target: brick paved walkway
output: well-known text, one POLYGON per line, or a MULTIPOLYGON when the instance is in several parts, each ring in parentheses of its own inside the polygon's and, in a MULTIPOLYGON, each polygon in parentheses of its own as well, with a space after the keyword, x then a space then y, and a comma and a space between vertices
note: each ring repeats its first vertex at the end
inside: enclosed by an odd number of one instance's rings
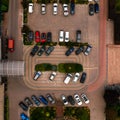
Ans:
POLYGON ((96 90, 100 87, 102 86, 106 79, 106 8, 107 10, 106 3, 108 1, 104 0, 100 0, 100 68, 99 75, 97 81, 93 84, 91 84, 88 88, 88 92, 91 92, 96 90))

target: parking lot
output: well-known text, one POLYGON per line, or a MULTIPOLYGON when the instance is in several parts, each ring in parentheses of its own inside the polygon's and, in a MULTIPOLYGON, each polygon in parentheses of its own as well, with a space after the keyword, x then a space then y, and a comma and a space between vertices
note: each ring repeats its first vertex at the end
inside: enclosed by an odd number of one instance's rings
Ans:
POLYGON ((86 55, 81 54, 77 57, 74 52, 68 57, 65 56, 65 51, 66 53, 67 48, 62 46, 57 45, 54 50, 50 56, 47 56, 43 55, 40 57, 36 55, 33 57, 30 56, 30 52, 34 45, 30 46, 24 46, 23 50, 24 52, 24 58, 26 71, 24 79, 25 84, 30 88, 37 90, 48 90, 77 90, 81 89, 95 81, 96 81, 99 71, 99 20, 99 14, 95 14, 94 16, 89 16, 88 11, 88 5, 76 5, 76 12, 74 16, 69 15, 68 17, 64 17, 62 7, 59 3, 58 10, 58 15, 54 16, 52 13, 52 5, 47 5, 47 11, 46 15, 41 15, 40 12, 40 5, 36 4, 34 4, 34 10, 33 14, 29 14, 28 17, 28 24, 33 31, 37 31, 38 30, 41 32, 52 32, 52 37, 54 42, 58 42, 58 36, 59 30, 69 31, 70 33, 70 39, 71 41, 75 41, 76 35, 75 37, 76 30, 80 29, 82 33, 82 37, 81 40, 83 43, 87 42, 93 46, 92 50, 89 56, 84 56, 86 55), (42 76, 37 80, 39 81, 33 81, 34 71, 35 73, 34 68, 36 64, 43 63, 50 63, 54 64, 63 63, 72 63, 70 62, 78 63, 82 64, 85 72, 87 73, 87 79, 85 83, 86 84, 80 84, 79 81, 77 83, 73 83, 71 82, 67 85, 64 84, 63 81, 65 77, 65 74, 60 73, 56 73, 58 74, 53 82, 49 81, 49 76, 51 72, 43 72, 42 76))

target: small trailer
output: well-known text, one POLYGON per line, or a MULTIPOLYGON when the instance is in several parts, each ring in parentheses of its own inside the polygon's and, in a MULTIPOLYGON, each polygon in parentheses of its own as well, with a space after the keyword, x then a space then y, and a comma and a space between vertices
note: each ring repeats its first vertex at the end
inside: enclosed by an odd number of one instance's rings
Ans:
POLYGON ((14 50, 14 40, 13 39, 9 39, 8 42, 8 48, 10 52, 13 52, 14 50))

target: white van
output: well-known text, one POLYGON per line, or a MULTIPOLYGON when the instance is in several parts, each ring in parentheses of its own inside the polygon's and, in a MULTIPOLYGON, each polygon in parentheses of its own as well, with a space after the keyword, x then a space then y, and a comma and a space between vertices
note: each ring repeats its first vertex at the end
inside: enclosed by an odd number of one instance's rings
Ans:
POLYGON ((65 32, 65 42, 69 42, 69 32, 65 32))
POLYGON ((62 30, 60 30, 59 35, 59 42, 64 42, 64 31, 62 30))
POLYGON ((33 13, 33 3, 29 3, 28 10, 29 13, 33 13))
POLYGON ((65 84, 68 84, 69 83, 71 78, 72 78, 72 74, 68 73, 64 81, 65 84))

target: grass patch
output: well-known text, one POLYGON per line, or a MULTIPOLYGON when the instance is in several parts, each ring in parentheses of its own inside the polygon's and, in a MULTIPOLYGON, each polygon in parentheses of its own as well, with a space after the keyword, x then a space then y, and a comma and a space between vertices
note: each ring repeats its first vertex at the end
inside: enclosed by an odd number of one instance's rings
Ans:
POLYGON ((115 11, 116 13, 120 13, 120 0, 115 0, 115 11))
POLYGON ((4 98, 4 120, 9 120, 9 101, 8 96, 4 98))
POLYGON ((81 64, 75 63, 60 63, 58 66, 58 71, 62 73, 71 73, 82 72, 83 70, 83 66, 81 64))

